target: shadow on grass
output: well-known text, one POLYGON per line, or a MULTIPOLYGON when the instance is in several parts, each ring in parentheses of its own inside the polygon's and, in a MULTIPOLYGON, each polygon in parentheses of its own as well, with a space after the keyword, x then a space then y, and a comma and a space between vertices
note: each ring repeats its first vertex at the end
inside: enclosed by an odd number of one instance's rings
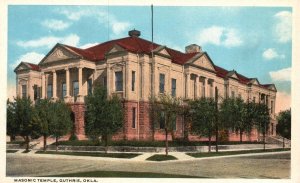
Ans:
POLYGON ((135 178, 207 178, 209 177, 204 177, 190 176, 184 175, 166 174, 162 173, 142 172, 133 172, 115 171, 93 171, 89 172, 83 172, 66 174, 56 175, 46 176, 49 177, 123 177, 130 178, 128 177, 135 178))
POLYGON ((177 158, 173 156, 169 155, 167 156, 163 154, 157 154, 155 155, 154 155, 146 159, 146 160, 151 161, 164 161, 173 160, 177 160, 177 158))
POLYGON ((18 151, 19 150, 6 150, 6 153, 14 153, 18 151))
POLYGON ((126 158, 128 159, 133 158, 140 155, 141 154, 133 153, 108 153, 90 152, 63 152, 49 151, 43 152, 45 151, 37 151, 36 154, 48 154, 63 155, 80 156, 85 156, 98 157, 102 157, 119 158, 126 158))

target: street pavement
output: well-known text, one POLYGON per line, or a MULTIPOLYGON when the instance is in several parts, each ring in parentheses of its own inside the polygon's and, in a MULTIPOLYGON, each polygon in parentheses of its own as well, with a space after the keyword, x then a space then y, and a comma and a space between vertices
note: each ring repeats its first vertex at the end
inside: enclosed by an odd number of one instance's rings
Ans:
POLYGON ((144 160, 156 153, 146 153, 131 159, 108 158, 94 157, 67 156, 61 155, 32 154, 8 153, 6 157, 7 162, 6 167, 6 172, 8 177, 23 176, 29 177, 36 176, 45 176, 79 172, 94 171, 120 171, 143 172, 163 173, 170 174, 187 175, 212 178, 290 178, 290 152, 263 153, 259 154, 249 154, 220 157, 196 158, 191 157, 183 153, 175 152, 169 153, 179 159, 177 161, 153 162, 146 161, 144 160))

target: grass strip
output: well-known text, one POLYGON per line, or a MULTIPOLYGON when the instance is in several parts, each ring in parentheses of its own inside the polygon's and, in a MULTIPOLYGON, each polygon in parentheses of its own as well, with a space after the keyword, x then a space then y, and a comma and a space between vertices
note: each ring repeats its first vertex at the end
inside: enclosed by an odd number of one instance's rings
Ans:
MULTIPOLYGON (((122 141, 111 141, 107 144, 110 146, 123 146, 142 147, 165 147, 165 142, 163 141, 124 141, 120 140, 122 141)), ((89 140, 74 140, 72 141, 59 141, 58 143, 59 145, 76 146, 104 146, 104 142, 96 142, 89 140)), ((183 141, 169 141, 169 145, 170 147, 193 146, 206 146, 209 144, 208 141, 197 142, 183 141)), ((248 144, 260 144, 263 142, 253 142, 247 141, 240 143, 242 142, 238 142, 234 141, 236 142, 219 142, 219 145, 229 145, 248 144)), ((214 144, 215 146, 215 142, 211 142, 213 146, 214 144)))
MULTIPOLYGON (((208 177, 204 177, 190 176, 184 175, 166 174, 162 173, 142 172, 133 172, 115 171, 93 171, 89 172, 83 172, 66 174, 56 175, 47 176, 48 177, 116 177, 135 178, 206 178, 208 177)), ((45 176, 43 176, 43 177, 47 177, 45 176)))
POLYGON ((221 156, 232 155, 243 154, 256 153, 273 152, 289 151, 291 149, 289 148, 284 148, 286 149, 279 148, 281 149, 277 148, 279 149, 270 149, 262 150, 264 149, 253 150, 249 150, 233 151, 229 151, 215 152, 211 152, 193 153, 185 153, 188 155, 197 158, 208 157, 221 156))
POLYGON ((6 153, 14 153, 18 151, 19 150, 6 150, 6 153))
POLYGON ((63 152, 49 151, 43 152, 45 151, 38 151, 35 153, 40 154, 50 154, 63 155, 80 156, 84 156, 99 157, 103 157, 120 158, 126 158, 128 159, 133 158, 141 154, 133 153, 108 153, 90 152, 63 152))
POLYGON ((154 155, 146 159, 146 160, 151 161, 164 161, 173 160, 177 160, 177 158, 173 156, 169 155, 167 156, 163 154, 157 154, 155 155, 154 155))

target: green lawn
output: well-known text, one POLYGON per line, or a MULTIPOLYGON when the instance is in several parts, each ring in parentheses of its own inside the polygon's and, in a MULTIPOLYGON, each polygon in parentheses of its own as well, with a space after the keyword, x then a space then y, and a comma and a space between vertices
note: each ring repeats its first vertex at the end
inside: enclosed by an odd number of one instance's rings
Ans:
POLYGON ((8 144, 17 144, 21 145, 25 143, 24 141, 11 141, 9 142, 5 142, 8 144))
MULTIPOLYGON (((165 142, 163 141, 109 141, 109 146, 124 146, 143 147, 165 147, 165 142)), ((58 143, 59 145, 76 146, 104 146, 104 142, 96 142, 89 140, 75 140, 73 141, 59 141, 58 143)), ((170 147, 187 146, 206 146, 208 145, 208 141, 197 142, 183 141, 169 141, 169 145, 170 147)), ((263 142, 255 142, 245 141, 243 142, 236 141, 232 142, 219 142, 219 145, 228 145, 247 144, 260 144, 263 142)), ((215 141, 211 142, 212 145, 215 145, 215 141)))
POLYGON ((249 150, 233 151, 218 152, 213 152, 207 153, 209 152, 195 153, 185 153, 188 155, 197 158, 208 157, 219 156, 234 155, 241 154, 256 153, 273 152, 288 151, 291 149, 289 148, 284 149, 280 148, 281 149, 270 149, 262 150, 264 149, 254 150, 249 150))
POLYGON ((177 158, 173 156, 169 155, 167 156, 163 154, 157 154, 155 155, 154 155, 146 159, 146 160, 151 161, 162 161, 173 160, 177 160, 177 158))
POLYGON ((108 153, 90 152, 65 152, 47 151, 46 152, 40 151, 35 152, 38 154, 51 154, 64 155, 81 156, 86 156, 99 157, 103 157, 120 158, 126 158, 128 159, 133 158, 141 154, 133 153, 108 153))
POLYGON ((6 150, 6 153, 14 153, 18 151, 19 150, 6 150))
POLYGON ((192 176, 180 175, 168 174, 160 173, 142 172, 132 172, 114 171, 94 171, 90 172, 86 172, 76 173, 57 175, 52 175, 47 177, 123 177, 130 178, 128 177, 135 178, 207 178, 205 177, 200 177, 192 176))

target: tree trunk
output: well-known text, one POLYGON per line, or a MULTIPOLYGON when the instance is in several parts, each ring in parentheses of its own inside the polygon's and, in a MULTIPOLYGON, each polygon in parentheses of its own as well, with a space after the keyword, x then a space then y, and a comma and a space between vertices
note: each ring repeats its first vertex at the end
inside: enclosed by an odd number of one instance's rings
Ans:
POLYGON ((216 125, 216 140, 215 138, 216 146, 216 152, 218 152, 218 142, 219 136, 218 125, 216 125))
POLYGON ((243 132, 240 128, 240 143, 244 142, 243 141, 242 139, 243 135, 243 132))
POLYGON ((208 151, 209 152, 211 152, 211 133, 209 133, 209 137, 207 138, 209 138, 208 151))
POLYGON ((56 152, 58 152, 58 137, 55 137, 56 142, 55 140, 56 149, 56 152))
POLYGON ((188 136, 189 131, 188 126, 188 122, 186 117, 184 116, 183 116, 184 130, 184 139, 185 141, 189 141, 188 136))
POLYGON ((266 150, 266 144, 265 137, 265 133, 263 133, 263 146, 264 144, 263 149, 266 150))
POLYGON ((172 141, 176 140, 175 139, 175 134, 173 130, 171 130, 172 141))
POLYGON ((29 136, 26 136, 26 141, 25 139, 26 145, 26 152, 30 151, 29 150, 29 145, 30 139, 29 141, 29 136))
POLYGON ((15 135, 10 135, 10 140, 11 142, 15 141, 15 135))
POLYGON ((165 152, 166 152, 166 156, 168 156, 168 131, 169 130, 165 129, 165 143, 166 147, 165 152))
POLYGON ((105 135, 105 140, 104 138, 105 142, 105 152, 107 155, 108 149, 108 135, 105 135))
POLYGON ((44 149, 43 147, 44 153, 46 151, 47 143, 47 136, 45 135, 43 136, 44 144, 44 149))

